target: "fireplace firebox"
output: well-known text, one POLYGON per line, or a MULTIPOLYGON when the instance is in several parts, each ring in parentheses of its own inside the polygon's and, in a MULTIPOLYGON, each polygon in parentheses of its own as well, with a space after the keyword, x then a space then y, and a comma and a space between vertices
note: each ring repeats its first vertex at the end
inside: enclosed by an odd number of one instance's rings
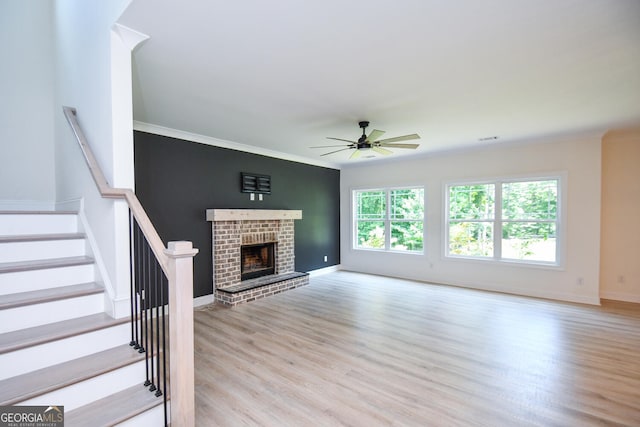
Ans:
POLYGON ((264 276, 275 274, 275 243, 271 242, 267 243, 241 246, 241 279, 242 281, 264 276))

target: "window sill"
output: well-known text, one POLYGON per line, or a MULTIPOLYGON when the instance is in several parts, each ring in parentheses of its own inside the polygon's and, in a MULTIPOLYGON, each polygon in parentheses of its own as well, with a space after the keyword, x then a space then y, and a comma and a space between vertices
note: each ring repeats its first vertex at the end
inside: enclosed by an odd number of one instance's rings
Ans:
POLYGON ((498 266, 505 266, 521 268, 525 268, 560 271, 564 271, 565 267, 561 264, 536 261, 525 261, 506 259, 484 258, 477 257, 457 256, 446 255, 442 257, 442 261, 460 261, 485 264, 492 264, 498 266))
POLYGON ((407 251, 391 250, 371 248, 362 248, 352 247, 351 249, 354 251, 372 252, 392 254, 411 255, 416 255, 420 256, 425 255, 424 251, 407 251))

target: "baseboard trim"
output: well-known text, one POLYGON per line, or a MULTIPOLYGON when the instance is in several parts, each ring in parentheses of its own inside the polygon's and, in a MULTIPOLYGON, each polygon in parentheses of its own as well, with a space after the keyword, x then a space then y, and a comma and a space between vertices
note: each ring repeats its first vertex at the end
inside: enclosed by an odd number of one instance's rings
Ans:
POLYGON ((466 288, 514 295, 559 301, 574 303, 594 305, 601 305, 599 296, 580 295, 542 291, 527 289, 514 289, 506 287, 496 286, 484 286, 481 284, 459 283, 440 283, 450 286, 456 286, 466 288))
POLYGON ((193 299, 193 307, 196 308, 208 305, 214 303, 215 299, 213 294, 209 294, 209 295, 200 296, 193 299))
POLYGON ((315 277, 334 272, 341 270, 341 266, 342 265, 339 264, 335 265, 319 269, 313 270, 306 272, 309 274, 310 278, 315 277))
POLYGON ((340 269, 343 271, 349 271, 366 274, 370 274, 384 277, 388 277, 430 284, 450 286, 490 292, 494 292, 519 296, 553 300, 574 303, 594 305, 601 305, 600 296, 584 295, 580 295, 561 293, 540 291, 528 289, 517 289, 499 286, 489 286, 480 284, 465 282, 449 282, 406 276, 387 275, 376 273, 371 273, 366 271, 355 269, 340 269))
POLYGON ((640 303, 640 295, 627 293, 623 292, 618 292, 604 291, 600 293, 600 298, 610 300, 621 301, 635 303, 640 303))

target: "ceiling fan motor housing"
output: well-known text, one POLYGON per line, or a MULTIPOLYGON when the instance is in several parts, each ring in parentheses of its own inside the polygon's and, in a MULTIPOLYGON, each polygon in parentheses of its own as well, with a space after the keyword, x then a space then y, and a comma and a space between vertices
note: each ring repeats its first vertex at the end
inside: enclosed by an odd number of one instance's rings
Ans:
POLYGON ((362 128, 362 135, 358 140, 357 145, 357 149, 370 148, 371 144, 366 141, 367 137, 365 133, 365 129, 369 126, 369 121, 360 121, 359 123, 359 127, 362 128))

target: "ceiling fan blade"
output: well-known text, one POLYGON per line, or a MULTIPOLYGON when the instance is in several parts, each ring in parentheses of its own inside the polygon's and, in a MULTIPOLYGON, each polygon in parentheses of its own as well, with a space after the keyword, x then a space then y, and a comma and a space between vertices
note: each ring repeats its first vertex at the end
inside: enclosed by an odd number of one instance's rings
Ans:
POLYGON ((324 148, 341 147, 349 147, 353 144, 344 144, 340 145, 331 145, 317 146, 313 146, 307 148, 324 148))
POLYGON ((416 149, 421 144, 403 144, 385 143, 380 143, 381 148, 382 147, 401 148, 412 149, 416 149))
POLYGON ((374 151, 380 154, 384 155, 388 155, 393 154, 393 152, 389 150, 377 146, 373 146, 372 149, 374 151))
POLYGON ((328 137, 326 138, 329 139, 341 141, 352 143, 354 144, 358 142, 356 141, 354 141, 340 138, 328 137))
POLYGON ((353 154, 348 158, 351 159, 356 159, 360 157, 361 155, 361 151, 358 149, 356 149, 353 154))
POLYGON ((342 148, 344 149, 337 150, 330 152, 322 154, 321 155, 321 156, 325 156, 328 155, 342 151, 348 150, 353 148, 342 148))
POLYGON ((375 129, 374 129, 365 140, 365 141, 369 142, 373 142, 375 141, 382 136, 385 132, 386 131, 382 131, 375 129))
POLYGON ((410 134, 412 135, 407 135, 391 138, 386 139, 378 141, 380 143, 384 143, 397 142, 416 139, 420 139, 420 136, 417 134, 410 134))

